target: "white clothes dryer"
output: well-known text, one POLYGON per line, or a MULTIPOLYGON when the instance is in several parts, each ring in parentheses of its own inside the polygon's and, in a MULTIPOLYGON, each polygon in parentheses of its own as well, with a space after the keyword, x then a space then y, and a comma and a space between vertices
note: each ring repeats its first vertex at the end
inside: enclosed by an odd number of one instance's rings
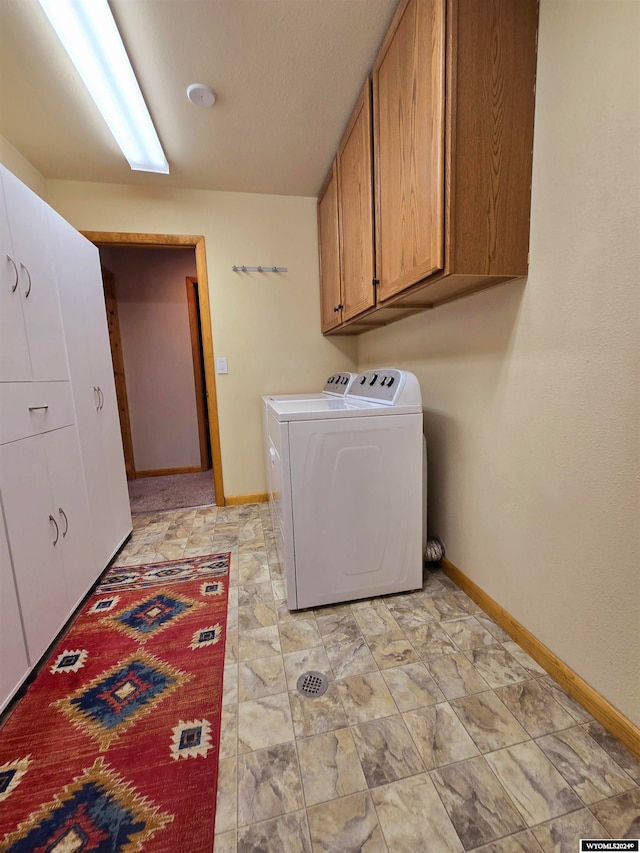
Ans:
POLYGON ((321 399, 327 395, 331 396, 344 397, 359 374, 351 372, 337 372, 328 377, 322 390, 318 392, 286 394, 284 395, 269 395, 263 398, 264 401, 274 400, 315 399, 321 399))
POLYGON ((288 399, 264 398, 267 453, 266 463, 271 513, 279 556, 282 561, 287 606, 292 610, 421 588, 423 563, 422 544, 423 493, 422 474, 423 441, 421 392, 415 375, 392 368, 366 371, 358 376, 344 396, 309 399, 288 399))

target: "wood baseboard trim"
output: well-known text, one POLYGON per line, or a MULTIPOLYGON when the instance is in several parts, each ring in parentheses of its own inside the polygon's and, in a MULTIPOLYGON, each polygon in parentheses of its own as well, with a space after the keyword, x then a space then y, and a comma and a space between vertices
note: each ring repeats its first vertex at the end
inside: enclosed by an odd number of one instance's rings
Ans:
POLYGON ((266 502, 269 496, 265 493, 256 493, 252 494, 229 496, 225 496, 225 505, 241 505, 266 502))
POLYGON ((144 471, 136 471, 135 474, 136 478, 140 478, 172 475, 192 473, 199 473, 203 470, 198 466, 191 466, 191 467, 164 469, 156 469, 144 471))
POLYGON ((612 734, 617 738, 640 760, 640 728, 625 716, 559 658, 529 631, 451 562, 446 558, 442 558, 441 565, 445 574, 471 598, 577 701, 612 734))

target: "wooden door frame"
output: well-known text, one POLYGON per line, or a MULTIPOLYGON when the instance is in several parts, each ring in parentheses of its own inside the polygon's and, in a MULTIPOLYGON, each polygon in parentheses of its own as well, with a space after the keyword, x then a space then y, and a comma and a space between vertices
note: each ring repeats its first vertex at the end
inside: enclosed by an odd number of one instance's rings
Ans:
POLYGON ((199 293, 202 341, 209 427, 209 431, 216 505, 225 506, 218 415, 217 398, 214 367, 214 353, 213 349, 208 279, 204 235, 178 235, 81 231, 86 238, 98 246, 113 246, 147 248, 195 248, 196 266, 196 275, 199 293))
POLYGON ((192 358, 193 364, 197 419, 201 467, 202 472, 210 467, 210 446, 207 439, 206 418, 206 386, 203 393, 202 380, 204 369, 204 362, 202 357, 201 338, 202 340, 199 302, 200 298, 198 279, 194 276, 187 276, 185 281, 187 297, 192 358))

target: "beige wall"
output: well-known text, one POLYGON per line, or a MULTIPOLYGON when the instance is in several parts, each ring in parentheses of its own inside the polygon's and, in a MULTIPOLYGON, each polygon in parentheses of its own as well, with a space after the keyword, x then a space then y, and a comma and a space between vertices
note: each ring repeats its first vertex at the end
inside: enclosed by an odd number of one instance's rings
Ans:
POLYGON ((640 724, 640 562, 639 425, 640 260, 638 247, 640 195, 638 34, 640 30, 640 5, 636 2, 574 2, 541 0, 534 153, 530 276, 360 337, 359 367, 393 364, 415 371, 421 381, 430 464, 429 529, 444 540, 450 559, 564 661, 635 723, 640 724))
POLYGON ((0 162, 25 184, 44 200, 48 202, 46 178, 36 169, 32 165, 6 138, 0 135, 0 162))
POLYGON ((320 388, 331 371, 355 369, 356 343, 353 339, 327 340, 320 333, 316 216, 316 199, 205 191, 159 190, 153 188, 49 181, 49 202, 79 230, 205 235, 215 357, 227 356, 229 374, 216 376, 225 495, 243 495, 266 491, 263 468, 261 395, 320 388), (232 264, 286 266, 287 274, 234 273, 232 264))
POLYGON ((193 249, 163 249, 116 247, 107 247, 100 250, 102 263, 114 274, 136 472, 193 467, 200 469, 200 453, 196 401, 186 285, 186 277, 196 275, 195 253, 193 249))

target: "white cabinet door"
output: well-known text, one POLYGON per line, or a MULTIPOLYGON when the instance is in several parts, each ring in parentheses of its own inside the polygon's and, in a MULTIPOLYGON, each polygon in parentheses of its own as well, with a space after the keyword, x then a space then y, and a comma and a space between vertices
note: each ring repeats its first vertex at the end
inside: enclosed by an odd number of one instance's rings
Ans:
MULTIPOLYGON (((5 168, 0 167, 0 173, 4 194, 14 261, 18 272, 18 286, 16 292, 20 293, 22 309, 29 347, 32 378, 36 380, 61 380, 69 377, 61 315, 58 298, 57 284, 52 261, 52 249, 48 223, 48 205, 5 168)), ((13 379, 30 377, 9 377, 13 379)))
POLYGON ((132 526, 112 363, 98 250, 55 212, 50 210, 49 219, 55 247, 54 254, 72 385, 92 522, 94 547, 99 568, 104 568, 130 531, 132 526))
POLYGON ((0 464, 3 503, 29 657, 33 664, 38 660, 61 628, 69 613, 69 602, 62 560, 62 539, 57 510, 49 480, 46 451, 46 433, 0 446, 0 464))
POLYGON ((47 464, 54 502, 52 511, 60 530, 60 544, 68 601, 67 613, 75 609, 93 584, 103 567, 97 563, 92 544, 92 530, 77 429, 71 426, 45 434, 47 464))
POLYGON ((29 671, 29 665, 22 626, 4 520, 0 510, 0 675, 0 711, 4 708, 29 671))
POLYGON ((19 281, 18 266, 11 241, 8 219, 1 182, 0 183, 0 381, 22 381, 31 379, 31 366, 27 338, 22 309, 22 301, 19 281))

